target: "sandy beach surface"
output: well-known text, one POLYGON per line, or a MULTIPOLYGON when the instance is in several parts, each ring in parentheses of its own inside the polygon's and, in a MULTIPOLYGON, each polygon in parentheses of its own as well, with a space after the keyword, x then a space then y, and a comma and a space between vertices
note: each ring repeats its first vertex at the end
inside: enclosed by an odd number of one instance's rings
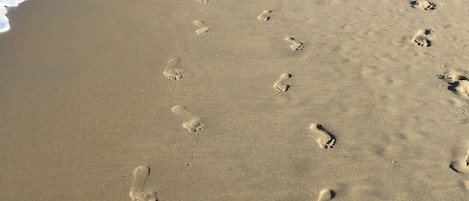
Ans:
POLYGON ((0 35, 0 200, 76 201, 129 200, 194 201, 308 201, 312 200, 365 201, 467 200, 469 195, 469 67, 469 30, 467 2, 461 0, 447 1, 438 0, 413 2, 405 0, 374 1, 330 0, 268 0, 246 1, 222 0, 141 0, 131 1, 117 0, 95 1, 27 0, 17 7, 7 9, 11 30, 0 35))

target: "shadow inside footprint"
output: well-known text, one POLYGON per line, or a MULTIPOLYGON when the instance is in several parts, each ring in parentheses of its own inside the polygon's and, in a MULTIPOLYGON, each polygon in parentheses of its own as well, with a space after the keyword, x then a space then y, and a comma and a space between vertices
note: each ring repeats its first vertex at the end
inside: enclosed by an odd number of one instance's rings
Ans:
POLYGON ((332 190, 330 190, 331 192, 331 199, 332 199, 336 196, 336 192, 332 190))
POLYGON ((460 84, 458 81, 457 82, 449 83, 448 87, 446 88, 449 90, 455 93, 457 92, 457 88, 460 84))
POLYGON ((330 142, 331 141, 336 139, 336 138, 333 134, 328 131, 320 124, 319 125, 318 123, 317 128, 327 133, 331 138, 330 142))
POLYGON ((462 174, 464 174, 469 173, 469 162, 467 161, 462 162, 456 161, 452 161, 449 166, 449 168, 450 168, 457 173, 462 174))

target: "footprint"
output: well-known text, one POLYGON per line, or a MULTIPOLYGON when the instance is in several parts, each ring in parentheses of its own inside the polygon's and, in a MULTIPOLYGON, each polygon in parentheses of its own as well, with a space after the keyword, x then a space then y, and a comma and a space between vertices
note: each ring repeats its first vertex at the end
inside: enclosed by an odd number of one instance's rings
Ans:
POLYGON ((457 159, 452 161, 449 166, 451 169, 458 173, 469 173, 469 150, 467 150, 465 155, 464 158, 457 159))
POLYGON ((444 74, 438 75, 436 76, 440 79, 443 79, 448 82, 448 90, 452 91, 468 99, 469 99, 469 79, 465 76, 455 71, 451 71, 449 72, 444 74))
POLYGON ((203 21, 199 20, 195 20, 194 22, 193 20, 193 24, 199 28, 195 30, 197 31, 195 31, 197 35, 204 35, 209 32, 209 27, 207 27, 203 21))
POLYGON ((412 42, 416 45, 420 46, 425 47, 431 46, 431 42, 427 37, 427 36, 430 32, 430 30, 426 30, 422 29, 423 30, 419 30, 416 35, 412 38, 412 42))
POLYGON ((173 80, 178 80, 182 79, 182 70, 174 68, 180 61, 179 59, 170 59, 167 63, 167 65, 163 73, 168 79, 173 80))
POLYGON ((197 2, 202 3, 208 3, 210 1, 208 0, 196 0, 197 2))
POLYGON ((132 201, 157 201, 157 193, 153 191, 148 191, 144 189, 146 181, 150 173, 150 169, 148 167, 144 166, 139 166, 134 169, 134 172, 133 183, 129 193, 130 197, 131 197, 132 201))
POLYGON ((270 10, 264 10, 258 17, 257 19, 260 21, 268 21, 270 18, 269 14, 273 11, 270 10))
POLYGON ((314 132, 321 135, 317 140, 318 145, 322 148, 325 149, 330 149, 334 148, 335 142, 336 144, 336 140, 335 136, 330 133, 324 129, 322 125, 314 123, 310 125, 310 129, 314 132))
POLYGON ((280 93, 286 92, 289 88, 289 87, 291 87, 283 82, 291 77, 291 75, 289 74, 286 73, 282 74, 278 80, 274 83, 273 88, 280 93))
POLYGON ((432 10, 436 8, 436 5, 434 3, 424 0, 418 0, 414 1, 411 1, 410 3, 412 8, 413 8, 417 5, 423 10, 432 10))
POLYGON ((332 200, 332 197, 333 199, 335 193, 331 190, 326 188, 327 189, 322 189, 320 192, 319 196, 318 201, 327 201, 332 200))
POLYGON ((302 50, 304 47, 303 43, 302 43, 291 37, 286 37, 285 40, 291 43, 290 48, 293 50, 302 50))
POLYGON ((203 125, 200 121, 200 118, 194 115, 190 112, 189 112, 185 106, 181 105, 174 105, 171 110, 176 114, 182 118, 183 118, 183 127, 187 129, 189 132, 194 133, 195 133, 204 127, 204 123, 203 125))

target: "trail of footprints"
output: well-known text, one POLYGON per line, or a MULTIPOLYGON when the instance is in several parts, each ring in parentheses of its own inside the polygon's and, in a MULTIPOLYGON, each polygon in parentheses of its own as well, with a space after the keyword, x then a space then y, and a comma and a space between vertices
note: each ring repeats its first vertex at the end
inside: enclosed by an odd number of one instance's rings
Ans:
MULTIPOLYGON (((157 196, 156 192, 145 189, 146 180, 150 173, 150 169, 145 166, 140 166, 135 168, 132 186, 129 194, 133 201, 157 201, 157 196)), ((183 105, 176 105, 171 108, 171 111, 182 119, 182 127, 191 133, 195 133, 201 130, 204 126, 199 117, 193 114, 183 105)), ((449 85, 447 88, 469 99, 469 80, 464 76, 451 73, 447 73, 437 76, 447 81, 449 85)), ((318 146, 322 149, 334 149, 336 142, 336 138, 320 124, 313 123, 308 127, 315 135, 318 146)), ((176 68, 181 61, 177 58, 168 60, 165 70, 163 72, 164 76, 170 80, 180 80, 183 78, 181 69, 176 68)), ((431 31, 427 29, 423 29, 418 31, 412 38, 412 43, 418 46, 427 47, 431 46, 431 42, 428 37, 431 31)), ((456 172, 461 173, 465 173, 469 172, 469 151, 464 159, 452 161, 449 166, 456 172)), ((291 78, 291 74, 283 73, 280 77, 272 86, 274 90, 280 93, 288 92, 290 86, 285 82, 291 78)), ((425 11, 429 11, 435 9, 436 5, 430 1, 422 0, 410 1, 411 8, 417 7, 425 11)), ((211 30, 202 20, 196 20, 192 22, 196 28, 195 33, 200 36, 205 35, 211 30)), ((336 193, 330 189, 326 188, 319 191, 318 201, 325 201, 332 200, 336 193)), ((299 51, 304 48, 304 44, 292 37, 287 37, 283 39, 290 43, 290 49, 299 51)), ((257 20, 261 22, 268 22, 271 18, 272 10, 264 10, 257 16, 257 20)), ((209 3, 209 0, 197 0, 195 1, 202 4, 209 3)))
MULTIPOLYGON (((460 96, 466 99, 469 99, 469 81, 468 77, 464 75, 464 73, 451 70, 450 71, 442 74, 437 75, 438 78, 446 81, 448 85, 447 89, 460 96)), ((461 174, 465 174, 469 173, 469 147, 466 147, 466 152, 463 157, 459 156, 452 159, 448 167, 455 172, 461 174)), ((412 42, 416 45, 424 47, 427 47, 431 45, 431 43, 427 36, 430 34, 430 30, 422 30, 424 29, 418 31, 416 35, 412 38, 412 42)), ((424 0, 418 0, 414 1, 409 2, 413 8, 416 6, 423 10, 428 11, 432 10, 436 8, 436 4, 432 2, 424 0)), ((461 182, 462 185, 465 190, 469 191, 469 181, 466 176, 466 179, 461 182)))
MULTIPOLYGON (((420 29, 412 38, 412 43, 413 43, 418 46, 424 47, 428 47, 431 46, 431 42, 428 38, 429 33, 430 35, 430 30, 428 29, 420 29)), ((429 11, 435 9, 437 5, 429 1, 423 0, 417 0, 415 1, 411 1, 410 4, 412 8, 415 8, 417 6, 421 9, 425 11, 429 11)))
MULTIPOLYGON (((134 176, 132 186, 129 194, 133 201, 150 201, 157 200, 156 193, 145 189, 146 180, 150 173, 150 169, 145 166, 140 166, 134 169, 134 176)), ((171 108, 171 111, 182 119, 182 127, 191 133, 195 133, 201 130, 204 126, 199 117, 191 113, 186 106, 180 105, 176 105, 171 108)), ((320 147, 324 149, 329 149, 334 148, 336 140, 334 136, 327 131, 319 124, 311 124, 310 129, 317 134, 317 142, 320 147)), ((177 67, 181 61, 177 58, 169 60, 163 72, 164 76, 170 80, 181 80, 183 71, 177 67)), ((285 83, 292 75, 284 72, 272 86, 274 90, 280 93, 283 93, 289 90, 290 86, 285 83)), ((203 20, 196 20, 192 23, 197 28, 194 32, 198 35, 204 35, 208 33, 210 29, 203 20)), ((332 200, 334 193, 332 190, 326 188, 320 191, 319 194, 318 201, 323 201, 332 200)), ((291 50, 302 50, 304 47, 303 43, 291 37, 286 37, 285 41, 289 42, 291 50)), ((261 22, 269 21, 272 10, 264 10, 257 18, 261 22)), ((200 3, 208 3, 208 0, 195 0, 200 3)))

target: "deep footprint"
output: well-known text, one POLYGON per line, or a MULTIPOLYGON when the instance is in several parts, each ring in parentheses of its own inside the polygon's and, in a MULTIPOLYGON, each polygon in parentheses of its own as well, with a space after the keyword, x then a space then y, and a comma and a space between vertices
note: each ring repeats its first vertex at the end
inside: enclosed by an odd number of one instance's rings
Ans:
POLYGON ((449 90, 467 99, 469 99, 469 82, 468 78, 460 73, 454 71, 450 71, 450 72, 444 74, 438 75, 436 76, 440 79, 442 79, 448 82, 448 90, 449 90))
POLYGON ((317 134, 321 135, 320 136, 317 140, 318 145, 323 149, 330 149, 334 148, 336 141, 336 137, 326 130, 325 130, 323 126, 319 124, 314 123, 310 125, 310 129, 317 134))
POLYGON ((194 115, 190 112, 188 110, 185 106, 181 105, 176 105, 172 107, 171 111, 183 119, 183 127, 189 131, 191 133, 195 133, 202 129, 204 126, 205 125, 201 123, 200 118, 194 115))
POLYGON ((430 30, 426 30, 422 29, 423 30, 419 30, 416 35, 413 36, 412 41, 415 45, 424 47, 428 47, 431 46, 431 42, 427 37, 427 36, 430 32, 430 30))
POLYGON ((436 7, 437 6, 433 3, 429 1, 423 0, 417 0, 415 1, 411 1, 410 3, 412 8, 415 8, 415 6, 419 6, 419 8, 423 9, 421 10, 426 10, 426 11, 435 9, 436 7))

